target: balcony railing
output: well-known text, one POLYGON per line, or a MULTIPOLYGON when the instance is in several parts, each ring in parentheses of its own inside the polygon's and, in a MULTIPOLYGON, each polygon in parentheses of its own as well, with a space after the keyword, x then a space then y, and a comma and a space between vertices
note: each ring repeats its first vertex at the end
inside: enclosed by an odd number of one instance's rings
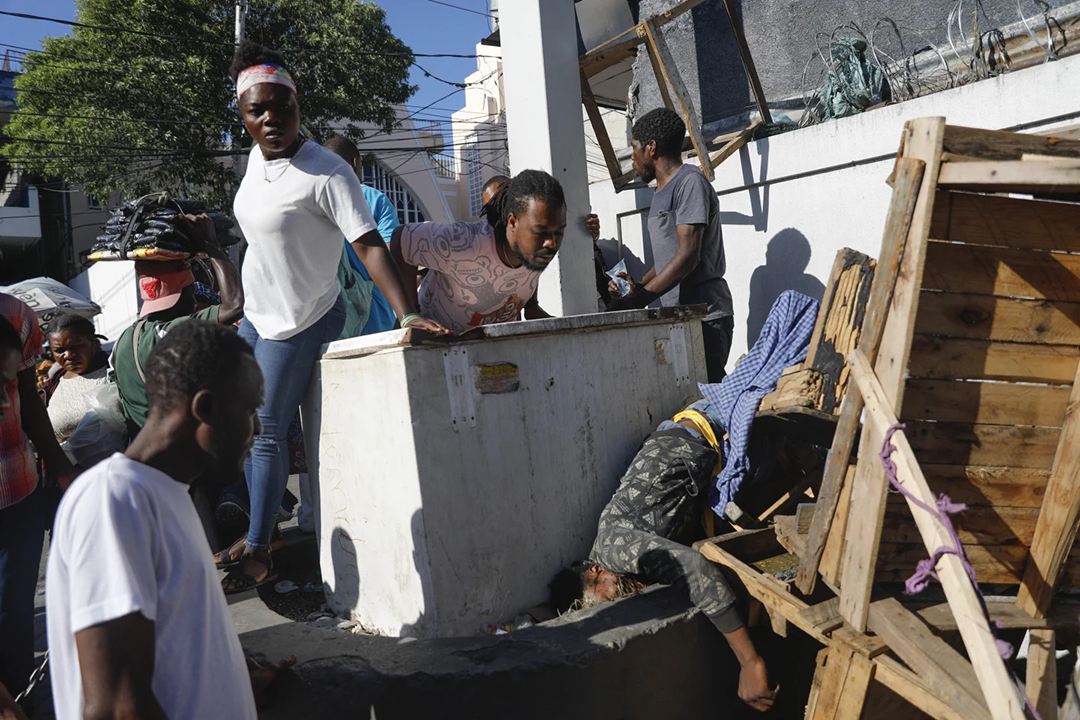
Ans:
POLYGON ((430 157, 434 167, 434 171, 437 177, 449 179, 455 179, 457 176, 457 162, 454 156, 439 153, 430 155, 430 157))

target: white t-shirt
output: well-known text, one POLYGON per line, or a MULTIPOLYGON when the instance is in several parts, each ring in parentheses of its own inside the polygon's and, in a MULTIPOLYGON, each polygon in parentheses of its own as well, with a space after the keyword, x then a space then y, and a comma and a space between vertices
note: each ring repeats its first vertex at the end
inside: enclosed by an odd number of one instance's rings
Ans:
POLYGON ((342 238, 352 242, 376 227, 359 181, 351 167, 337 155, 308 140, 291 159, 265 160, 258 144, 251 150, 247 169, 234 202, 234 213, 249 244, 242 271, 245 300, 244 313, 263 339, 286 340, 311 326, 333 307, 341 290, 336 275, 342 251, 342 238))
POLYGON ((47 624, 55 713, 58 720, 82 719, 83 693, 75 636, 81 630, 137 612, 155 622, 154 693, 170 720, 202 720, 206 718, 256 719, 257 715, 245 660, 212 560, 211 551, 185 485, 163 473, 118 453, 82 474, 65 494, 57 512, 46 577, 47 624))

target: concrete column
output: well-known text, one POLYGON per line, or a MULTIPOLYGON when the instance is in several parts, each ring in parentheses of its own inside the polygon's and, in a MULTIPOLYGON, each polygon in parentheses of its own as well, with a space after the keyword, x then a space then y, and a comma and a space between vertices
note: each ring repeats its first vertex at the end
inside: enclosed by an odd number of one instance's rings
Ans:
POLYGON ((499 6, 510 162, 513 175, 525 169, 540 169, 551 173, 561 184, 566 196, 568 225, 560 253, 542 276, 539 288, 539 300, 542 307, 556 316, 597 312, 591 241, 583 219, 589 211, 588 182, 579 71, 576 20, 573 0, 513 0, 499 6))

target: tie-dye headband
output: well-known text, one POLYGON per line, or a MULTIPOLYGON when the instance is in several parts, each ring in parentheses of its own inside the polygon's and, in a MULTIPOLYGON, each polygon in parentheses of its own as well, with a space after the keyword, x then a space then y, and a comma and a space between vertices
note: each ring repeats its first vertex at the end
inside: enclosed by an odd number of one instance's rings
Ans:
POLYGON ((275 64, 260 64, 247 67, 239 73, 237 80, 237 98, 241 97, 246 91, 255 85, 263 83, 279 84, 287 87, 295 93, 296 89, 293 79, 286 69, 275 64))

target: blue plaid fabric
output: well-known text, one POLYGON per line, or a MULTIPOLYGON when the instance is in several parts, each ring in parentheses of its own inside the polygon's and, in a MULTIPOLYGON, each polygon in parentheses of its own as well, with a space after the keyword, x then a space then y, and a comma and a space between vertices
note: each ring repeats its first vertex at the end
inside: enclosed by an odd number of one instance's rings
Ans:
POLYGON ((709 503, 717 514, 723 516, 727 504, 734 496, 750 467, 747 455, 752 424, 762 397, 774 389, 783 369, 805 359, 820 303, 791 289, 781 294, 775 302, 756 342, 750 351, 720 383, 712 384, 699 383, 699 388, 728 434, 724 447, 724 466, 709 493, 709 503))

